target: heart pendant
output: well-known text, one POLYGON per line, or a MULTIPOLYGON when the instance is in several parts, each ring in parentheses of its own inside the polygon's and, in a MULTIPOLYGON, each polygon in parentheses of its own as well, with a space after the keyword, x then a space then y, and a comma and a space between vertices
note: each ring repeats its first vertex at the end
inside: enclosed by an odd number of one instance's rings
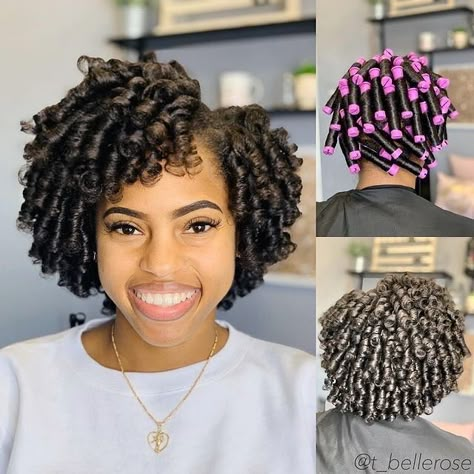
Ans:
POLYGON ((169 442, 169 436, 166 432, 162 431, 161 426, 159 426, 157 430, 150 432, 147 438, 149 445, 153 449, 155 453, 159 453, 164 450, 167 446, 169 442))

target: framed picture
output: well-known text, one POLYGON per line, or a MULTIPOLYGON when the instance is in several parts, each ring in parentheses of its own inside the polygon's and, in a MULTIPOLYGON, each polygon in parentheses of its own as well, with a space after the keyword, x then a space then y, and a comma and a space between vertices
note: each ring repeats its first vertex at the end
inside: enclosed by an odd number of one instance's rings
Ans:
POLYGON ((297 219, 291 230, 292 241, 297 244, 297 249, 285 260, 271 267, 268 276, 264 279, 275 283, 281 283, 286 285, 307 286, 314 287, 315 263, 316 258, 315 249, 315 205, 314 200, 315 192, 316 170, 315 147, 303 147, 298 150, 297 155, 303 158, 303 164, 300 170, 300 174, 303 184, 302 196, 299 208, 302 213, 301 217, 297 219))
POLYGON ((301 18, 301 0, 228 0, 224 2, 220 0, 159 0, 158 24, 154 31, 158 34, 172 34, 247 26, 296 20, 301 18))
POLYGON ((397 16, 422 13, 453 8, 455 5, 455 0, 388 0, 389 10, 389 16, 397 16))
POLYGON ((467 124, 474 125, 474 63, 467 65, 452 65, 436 68, 437 73, 450 79, 450 85, 448 91, 449 97, 460 114, 458 118, 454 121, 449 121, 447 124, 456 126, 463 124, 467 124))
POLYGON ((435 237, 375 237, 372 249, 371 272, 433 272, 435 269, 436 245, 437 241, 435 237))
MULTIPOLYGON (((464 359, 464 370, 458 382, 459 389, 461 393, 468 395, 474 395, 474 361, 472 356, 464 359)), ((468 347, 472 354, 474 354, 474 331, 467 331, 465 334, 465 340, 468 347)))

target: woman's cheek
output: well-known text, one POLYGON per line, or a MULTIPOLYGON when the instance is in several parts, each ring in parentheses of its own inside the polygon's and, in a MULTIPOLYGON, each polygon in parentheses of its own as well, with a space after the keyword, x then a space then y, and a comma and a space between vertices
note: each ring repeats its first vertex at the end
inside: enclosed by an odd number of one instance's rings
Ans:
POLYGON ((195 255, 196 268, 200 275, 203 285, 207 282, 212 284, 214 288, 219 289, 219 293, 226 293, 233 281, 235 270, 235 247, 234 243, 227 240, 208 248, 201 248, 195 255))
POLYGON ((127 279, 135 274, 139 263, 137 258, 132 255, 129 255, 120 248, 108 245, 98 249, 98 254, 99 258, 98 265, 99 277, 102 286, 105 290, 116 291, 120 288, 123 288, 126 283, 127 279))

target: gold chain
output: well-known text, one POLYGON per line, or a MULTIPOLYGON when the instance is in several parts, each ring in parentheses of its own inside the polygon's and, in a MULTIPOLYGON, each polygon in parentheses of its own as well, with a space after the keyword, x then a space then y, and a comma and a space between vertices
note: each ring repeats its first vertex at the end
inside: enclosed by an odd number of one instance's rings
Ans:
POLYGON ((125 372, 116 346, 114 334, 115 328, 115 321, 112 325, 111 336, 113 346, 116 357, 122 373, 131 391, 146 413, 153 421, 157 426, 157 430, 149 433, 147 440, 153 450, 158 453, 165 449, 169 441, 169 436, 162 428, 164 424, 170 420, 190 395, 200 380, 211 358, 214 354, 218 341, 218 336, 217 327, 215 327, 215 335, 214 342, 206 362, 188 391, 179 402, 163 420, 157 420, 149 411, 138 395, 125 372))

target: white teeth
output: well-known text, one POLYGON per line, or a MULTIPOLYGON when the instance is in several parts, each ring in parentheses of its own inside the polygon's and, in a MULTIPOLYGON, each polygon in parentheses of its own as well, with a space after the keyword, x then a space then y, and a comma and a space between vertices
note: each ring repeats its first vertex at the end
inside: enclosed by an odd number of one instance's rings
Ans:
POLYGON ((149 304, 166 307, 175 305, 184 301, 191 298, 195 294, 196 290, 192 291, 179 293, 170 293, 166 294, 158 293, 142 293, 138 291, 135 291, 136 296, 149 304))

